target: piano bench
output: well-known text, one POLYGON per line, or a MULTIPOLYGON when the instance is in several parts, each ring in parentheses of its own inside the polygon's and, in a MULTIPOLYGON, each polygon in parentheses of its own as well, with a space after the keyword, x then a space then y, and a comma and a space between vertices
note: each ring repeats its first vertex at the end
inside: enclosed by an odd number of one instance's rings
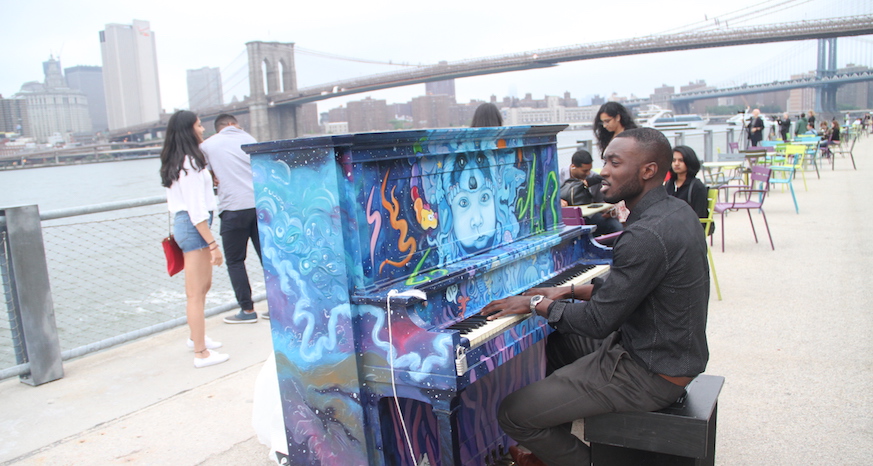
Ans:
POLYGON ((724 377, 700 374, 687 387, 685 396, 671 406, 655 412, 608 413, 584 419, 584 439, 590 443, 592 466, 621 465, 714 465, 716 431, 717 399, 724 382, 724 377))

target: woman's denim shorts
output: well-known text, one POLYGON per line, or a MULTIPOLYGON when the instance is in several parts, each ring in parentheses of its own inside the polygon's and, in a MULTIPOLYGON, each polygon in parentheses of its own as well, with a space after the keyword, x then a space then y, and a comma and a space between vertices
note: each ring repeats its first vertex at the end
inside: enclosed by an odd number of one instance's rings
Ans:
MULTIPOLYGON (((180 211, 175 214, 173 226, 173 234, 175 240, 184 253, 201 249, 207 247, 208 245, 199 232, 192 223, 187 211, 180 211)), ((210 212, 208 223, 211 227, 213 216, 212 212, 210 212)))

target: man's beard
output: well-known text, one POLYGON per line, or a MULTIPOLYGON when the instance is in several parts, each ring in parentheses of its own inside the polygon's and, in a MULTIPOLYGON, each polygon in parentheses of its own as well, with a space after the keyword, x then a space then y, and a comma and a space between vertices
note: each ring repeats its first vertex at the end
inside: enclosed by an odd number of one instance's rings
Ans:
POLYGON ((640 194, 644 187, 638 178, 634 178, 628 181, 620 190, 609 192, 609 194, 604 194, 604 200, 608 203, 614 204, 626 199, 632 198, 640 194))

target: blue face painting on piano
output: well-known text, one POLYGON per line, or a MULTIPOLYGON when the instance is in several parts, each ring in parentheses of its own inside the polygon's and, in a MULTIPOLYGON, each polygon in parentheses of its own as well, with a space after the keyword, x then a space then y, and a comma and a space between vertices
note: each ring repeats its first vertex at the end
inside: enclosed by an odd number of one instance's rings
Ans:
POLYGON ((445 176, 449 179, 448 200, 451 210, 452 228, 461 246, 468 252, 473 252, 492 245, 496 226, 496 210, 491 169, 488 158, 482 151, 476 154, 461 154, 447 158, 445 176))
MULTIPOLYGON (((440 199, 438 206, 439 225, 436 242, 443 263, 492 247, 501 242, 511 241, 518 235, 518 222, 514 208, 524 173, 511 165, 514 154, 512 150, 483 151, 479 150, 447 155, 438 166, 443 166, 435 172, 437 176, 425 178, 425 196, 431 199, 440 199)), ((427 173, 429 167, 423 167, 422 172, 427 173)))

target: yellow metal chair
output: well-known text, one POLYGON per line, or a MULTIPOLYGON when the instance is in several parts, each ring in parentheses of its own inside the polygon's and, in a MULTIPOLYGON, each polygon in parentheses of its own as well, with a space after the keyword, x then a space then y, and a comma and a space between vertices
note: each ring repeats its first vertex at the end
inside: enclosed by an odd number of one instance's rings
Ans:
POLYGON ((701 218, 699 222, 704 226, 703 231, 706 236, 710 236, 710 240, 707 244, 707 254, 709 263, 712 273, 713 280, 717 291, 718 300, 722 300, 721 294, 716 271, 711 251, 710 244, 712 242, 711 235, 711 229, 714 224, 713 219, 714 208, 718 198, 719 189, 708 189, 708 214, 707 218, 701 218))

